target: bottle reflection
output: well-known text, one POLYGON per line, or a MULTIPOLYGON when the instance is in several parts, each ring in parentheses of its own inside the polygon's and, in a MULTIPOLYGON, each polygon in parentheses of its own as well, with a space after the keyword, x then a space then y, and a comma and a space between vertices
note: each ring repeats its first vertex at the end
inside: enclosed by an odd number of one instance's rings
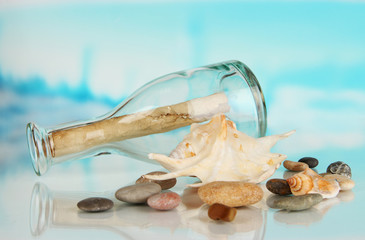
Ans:
POLYGON ((266 222, 266 212, 261 209, 254 207, 246 207, 238 208, 237 214, 235 220, 229 223, 213 221, 207 216, 208 206, 201 201, 196 193, 197 189, 189 188, 185 189, 182 195, 182 202, 179 207, 171 211, 157 211, 145 205, 132 205, 124 203, 114 199, 113 194, 115 193, 108 192, 96 194, 81 192, 74 193, 70 192, 64 192, 50 191, 44 184, 36 183, 32 192, 30 210, 30 229, 33 236, 40 236, 48 229, 57 228, 88 228, 108 230, 120 235, 125 239, 133 239, 133 231, 142 231, 148 229, 149 232, 160 234, 179 235, 184 235, 185 239, 189 235, 196 236, 197 233, 205 235, 210 239, 226 239, 228 236, 241 239, 250 239, 255 240, 264 238, 266 222), (106 197, 113 200, 115 205, 111 210, 105 212, 95 213, 89 213, 83 212, 77 208, 77 202, 83 199, 92 196, 106 197))
POLYGON ((114 192, 97 193, 75 192, 60 192, 50 191, 43 183, 36 183, 32 192, 30 208, 30 229, 33 236, 40 236, 49 228, 59 227, 68 229, 71 228, 85 228, 102 229, 114 232, 126 239, 134 239, 131 235, 126 232, 124 228, 130 226, 143 228, 147 228, 153 226, 158 226, 166 228, 175 229, 179 224, 179 214, 175 211, 164 212, 163 215, 147 206, 139 205, 131 205, 120 202, 114 199, 114 192), (83 212, 77 208, 77 203, 82 199, 95 196, 106 197, 114 201, 114 208, 106 212, 92 213, 83 212))

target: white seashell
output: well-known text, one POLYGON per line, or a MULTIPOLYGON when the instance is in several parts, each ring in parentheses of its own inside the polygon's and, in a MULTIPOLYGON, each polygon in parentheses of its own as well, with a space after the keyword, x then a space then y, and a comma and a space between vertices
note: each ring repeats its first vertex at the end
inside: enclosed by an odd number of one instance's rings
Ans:
POLYGON ((256 139, 238 131, 234 123, 226 119, 225 114, 214 116, 208 124, 192 124, 191 131, 177 147, 171 153, 169 157, 161 154, 150 153, 149 158, 157 161, 164 167, 170 171, 168 174, 156 176, 145 175, 146 178, 157 180, 161 180, 179 177, 180 176, 197 176, 201 181, 201 183, 193 184, 189 186, 197 187, 213 181, 242 181, 254 183, 258 183, 263 181, 270 177, 280 165, 283 160, 286 159, 286 155, 275 153, 270 153, 270 149, 280 140, 287 137, 295 132, 294 130, 284 134, 262 137, 256 139))
POLYGON ((330 179, 325 179, 309 168, 308 168, 302 172, 298 173, 291 177, 287 179, 289 185, 293 194, 297 196, 307 194, 313 193, 317 193, 321 194, 325 198, 331 198, 336 197, 340 190, 340 187, 337 181, 330 179))

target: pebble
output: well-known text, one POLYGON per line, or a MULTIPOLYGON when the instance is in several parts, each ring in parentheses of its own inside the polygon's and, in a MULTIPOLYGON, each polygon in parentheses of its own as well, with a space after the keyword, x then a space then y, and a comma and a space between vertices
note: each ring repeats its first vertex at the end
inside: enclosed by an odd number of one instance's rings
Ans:
POLYGON ((254 204, 261 200, 263 197, 263 191, 257 184, 232 181, 217 181, 215 182, 208 183, 199 188, 198 194, 202 201, 210 205, 215 203, 219 203, 231 207, 236 207, 249 205, 254 204))
POLYGON ((266 188, 271 192, 275 194, 284 195, 288 195, 292 194, 290 187, 286 180, 282 179, 270 179, 270 180, 266 182, 266 188))
POLYGON ((273 195, 268 198, 266 202, 269 207, 277 209, 283 209, 293 211, 298 211, 308 209, 317 204, 323 200, 323 197, 319 194, 305 194, 307 195, 295 196, 283 196, 273 195))
POLYGON ((315 168, 318 164, 319 163, 318 159, 311 157, 305 157, 301 158, 298 162, 302 162, 307 164, 309 167, 310 168, 315 168))
POLYGON ((153 195, 161 192, 161 187, 159 184, 155 183, 140 183, 142 184, 137 184, 121 188, 117 191, 116 190, 115 196, 118 200, 123 201, 128 203, 132 203, 136 204, 141 203, 146 203, 148 198, 153 195))
MULTIPOLYGON (((153 182, 158 184, 161 186, 162 190, 166 190, 171 188, 175 186, 177 182, 176 178, 164 180, 153 180, 145 178, 142 175, 140 178, 136 180, 136 182, 137 184, 142 183, 153 182)), ((160 171, 156 171, 145 174, 146 175, 161 175, 166 174, 166 172, 160 171)))
POLYGON ((355 186, 355 182, 349 178, 343 175, 335 174, 328 174, 323 176, 325 180, 335 180, 339 183, 340 187, 340 190, 345 191, 350 190, 355 186))
POLYGON ((110 199, 98 197, 92 197, 80 201, 77 203, 77 207, 82 210, 86 212, 101 212, 106 211, 112 208, 114 205, 113 201, 110 200, 110 199))
POLYGON ((177 193, 173 192, 166 192, 162 193, 156 194, 148 198, 147 203, 149 207, 159 210, 170 210, 175 208, 180 204, 181 200, 180 196, 177 193))
POLYGON ((337 161, 329 165, 327 169, 327 173, 337 174, 347 176, 345 177, 351 178, 352 176, 351 172, 351 168, 345 163, 341 161, 337 161))
POLYGON ((237 211, 235 208, 224 205, 222 204, 216 203, 212 205, 211 205, 208 210, 208 217, 214 220, 220 220, 224 221, 229 222, 233 221, 237 213, 237 211))
POLYGON ((295 171, 298 172, 303 171, 308 168, 308 165, 306 163, 290 161, 291 160, 286 160, 283 162, 283 166, 287 169, 291 171, 295 171))

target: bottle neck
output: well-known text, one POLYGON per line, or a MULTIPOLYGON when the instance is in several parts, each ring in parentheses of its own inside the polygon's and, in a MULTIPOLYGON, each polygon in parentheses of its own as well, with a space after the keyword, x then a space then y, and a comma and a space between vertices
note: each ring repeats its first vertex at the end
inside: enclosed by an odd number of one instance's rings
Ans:
POLYGON ((47 171, 52 164, 52 152, 48 132, 44 129, 39 127, 33 123, 28 123, 26 130, 27 139, 29 151, 32 159, 33 168, 37 175, 41 175, 47 171))

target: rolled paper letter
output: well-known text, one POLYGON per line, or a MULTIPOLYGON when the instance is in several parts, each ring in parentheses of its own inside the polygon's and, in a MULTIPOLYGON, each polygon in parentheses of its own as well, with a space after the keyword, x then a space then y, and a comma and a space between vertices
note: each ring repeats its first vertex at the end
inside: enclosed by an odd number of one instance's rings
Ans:
POLYGON ((111 118, 106 119, 86 125, 63 129, 56 130, 50 133, 49 138, 52 157, 59 157, 70 154, 79 152, 99 145, 153 134, 166 132, 175 129, 211 119, 215 114, 228 112, 230 109, 227 96, 223 93, 218 93, 208 96, 191 100, 173 105, 165 106, 150 110, 111 118))

